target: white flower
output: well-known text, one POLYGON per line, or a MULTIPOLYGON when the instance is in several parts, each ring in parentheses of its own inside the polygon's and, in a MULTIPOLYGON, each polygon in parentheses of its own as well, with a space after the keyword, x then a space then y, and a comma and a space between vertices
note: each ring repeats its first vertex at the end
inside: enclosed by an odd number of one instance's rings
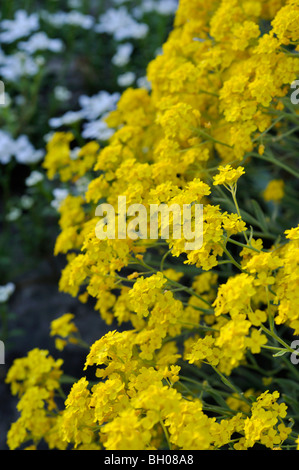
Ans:
POLYGON ((55 98, 59 101, 66 101, 70 99, 72 95, 72 94, 66 87, 62 86, 57 86, 54 88, 54 92, 55 98))
POLYGON ((40 172, 35 170, 30 173, 30 174, 25 180, 25 184, 29 187, 36 185, 44 179, 44 175, 40 172))
POLYGON ((22 213, 21 209, 17 207, 15 207, 10 210, 10 211, 5 217, 7 221, 11 222, 15 221, 20 218, 20 217, 22 213))
POLYGON ((71 149, 70 153, 70 157, 72 160, 76 160, 78 158, 80 150, 81 150, 80 147, 76 147, 73 149, 71 149))
POLYGON ((51 131, 47 133, 43 136, 43 140, 47 143, 50 141, 55 133, 55 131, 51 131))
POLYGON ((10 282, 5 285, 1 286, 0 287, 0 302, 2 303, 6 302, 13 293, 15 290, 15 284, 11 282, 10 282))
POLYGON ((134 72, 127 72, 123 74, 118 76, 117 82, 119 86, 123 87, 127 87, 133 84, 134 80, 135 80, 136 76, 134 72))
POLYGON ((15 140, 14 145, 14 155, 18 163, 25 164, 30 164, 39 162, 43 158, 44 154, 44 150, 36 150, 30 142, 27 135, 21 135, 15 140))
POLYGON ((22 41, 18 43, 18 48, 30 54, 34 54, 36 51, 47 50, 54 52, 60 52, 63 50, 64 46, 63 42, 59 39, 51 39, 43 32, 38 32, 33 35, 26 41, 22 41))
POLYGON ((41 13, 41 18, 52 26, 60 28, 64 26, 66 23, 67 13, 62 11, 59 11, 55 13, 50 13, 47 11, 43 10, 41 13))
POLYGON ((152 10, 162 15, 173 15, 176 11, 178 7, 178 1, 176 0, 158 0, 154 1, 150 0, 144 0, 143 4, 142 6, 144 11, 148 11, 152 10))
POLYGON ((84 119, 92 121, 97 119, 104 114, 115 109, 116 104, 120 97, 120 93, 113 93, 111 94, 106 91, 100 91, 99 93, 90 97, 86 95, 81 95, 79 98, 79 104, 81 108, 79 111, 70 111, 66 112, 63 116, 49 119, 49 125, 53 128, 58 128, 64 125, 70 125, 84 119))
POLYGON ((67 189, 60 188, 56 188, 53 190, 53 194, 54 198, 51 203, 51 205, 54 209, 58 210, 60 206, 63 201, 68 195, 69 194, 67 189))
POLYGON ((67 111, 63 116, 55 118, 50 118, 49 123, 50 127, 54 128, 58 128, 64 125, 70 125, 75 123, 83 119, 83 115, 82 115, 81 111, 67 111))
POLYGON ((126 7, 123 6, 117 9, 109 8, 99 19, 99 23, 95 27, 95 31, 101 33, 106 33, 114 36, 115 40, 119 41, 130 38, 134 38, 139 39, 143 38, 148 34, 149 28, 147 24, 143 23, 138 23, 128 12, 126 7))
POLYGON ((115 65, 120 67, 128 64, 131 55, 133 51, 133 45, 130 43, 125 43, 123 44, 119 44, 117 50, 116 54, 112 57, 112 63, 115 65))
POLYGON ((2 131, 0 129, 0 140, 1 144, 0 151, 0 163, 5 164, 9 162, 13 156, 15 157, 18 163, 27 164, 36 163, 42 159, 44 155, 44 150, 36 150, 30 142, 26 135, 20 135, 15 141, 12 137, 8 132, 2 131))
POLYGON ((76 9, 76 8, 78 9, 82 7, 82 0, 68 0, 68 7, 71 8, 76 9))
POLYGON ((91 121, 96 119, 100 116, 106 113, 115 109, 116 104, 120 97, 120 93, 115 93, 111 94, 106 91, 100 91, 99 93, 90 97, 84 95, 80 96, 79 101, 81 108, 81 113, 84 118, 91 121))
POLYGON ((90 180, 85 176, 84 176, 80 178, 75 182, 75 185, 77 194, 82 195, 84 196, 86 193, 88 189, 89 183, 90 185, 90 180))
POLYGON ((13 140, 10 135, 10 134, 4 131, 0 130, 0 140, 1 144, 0 149, 0 163, 5 164, 9 163, 12 157, 13 157, 12 148, 13 144, 13 140))
POLYGON ((141 5, 134 7, 132 10, 134 17, 140 20, 145 14, 154 13, 166 16, 174 15, 178 7, 178 0, 143 0, 141 5))
POLYGON ((62 28, 63 26, 68 25, 77 26, 87 30, 93 27, 95 19, 90 15, 85 15, 75 10, 71 10, 73 11, 67 12, 60 11, 53 14, 47 12, 43 12, 42 15, 43 19, 49 23, 53 26, 58 28, 62 28))
POLYGON ((11 99, 7 92, 3 92, 0 88, 0 105, 6 108, 8 108, 11 104, 11 99))
POLYGON ((25 194, 21 196, 20 201, 21 207, 24 209, 29 209, 33 206, 34 202, 34 199, 30 196, 25 194))
POLYGON ((20 94, 15 97, 15 102, 17 106, 22 106, 26 103, 26 99, 24 95, 23 95, 20 94))
POLYGON ((38 62, 23 52, 18 52, 8 56, 0 55, 0 75, 3 79, 7 81, 16 82, 23 76, 33 76, 37 74, 39 70, 38 62))
POLYGON ((3 32, 0 33, 0 41, 4 43, 11 43, 23 37, 27 36, 33 32, 39 29, 39 19, 38 15, 34 13, 30 15, 24 10, 17 10, 13 20, 8 20, 6 19, 1 21, 0 27, 3 32))
POLYGON ((39 56, 35 57, 35 62, 36 64, 39 68, 45 65, 46 61, 45 57, 41 56, 43 55, 37 55, 39 56))
POLYGON ((82 133, 83 138, 88 139, 95 139, 103 141, 106 141, 113 135, 114 131, 113 129, 109 128, 105 121, 101 119, 87 123, 84 125, 84 129, 82 133))
POLYGON ((158 13, 162 15, 174 15, 178 7, 178 0, 158 0, 157 3, 156 8, 155 8, 157 12, 158 13))
POLYGON ((150 91, 151 89, 151 84, 148 80, 146 76, 142 77, 140 77, 136 80, 138 88, 144 88, 150 91))
POLYGON ((94 18, 90 15, 85 15, 77 11, 73 10, 68 13, 67 14, 67 24, 81 27, 84 29, 90 29, 94 24, 94 18))

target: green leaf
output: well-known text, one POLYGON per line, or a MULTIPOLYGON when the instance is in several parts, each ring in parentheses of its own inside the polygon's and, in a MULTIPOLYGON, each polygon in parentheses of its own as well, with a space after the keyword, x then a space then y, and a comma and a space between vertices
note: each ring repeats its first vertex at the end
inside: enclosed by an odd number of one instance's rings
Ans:
POLYGON ((290 353, 289 352, 287 349, 283 349, 283 350, 276 352, 278 353, 273 354, 273 357, 280 357, 286 354, 286 353, 290 353))
POLYGON ((256 200, 252 199, 251 198, 251 203, 253 207, 254 212, 257 219, 260 224, 261 228, 266 232, 268 232, 268 228, 264 213, 259 204, 256 200))

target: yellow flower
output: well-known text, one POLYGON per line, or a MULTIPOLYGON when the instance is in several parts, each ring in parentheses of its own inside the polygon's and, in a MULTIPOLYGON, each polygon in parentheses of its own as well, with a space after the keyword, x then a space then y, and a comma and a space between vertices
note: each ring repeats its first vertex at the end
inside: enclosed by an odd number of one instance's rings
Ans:
POLYGON ((257 309, 258 310, 248 312, 248 318, 252 324, 252 325, 256 326, 260 326, 262 323, 266 322, 267 318, 267 313, 264 311, 257 309))
POLYGON ((213 365, 217 365, 219 362, 220 350, 215 345, 215 339, 211 336, 206 336, 203 338, 201 338, 194 344, 190 353, 186 355, 186 360, 192 364, 192 363, 200 361, 205 361, 213 365))
POLYGON ((251 329, 251 336, 245 340, 246 346, 250 349, 253 354, 257 354, 261 352, 261 347, 267 343, 267 337, 258 330, 257 329, 253 329, 252 331, 251 329))
POLYGON ((263 198, 264 196, 265 201, 269 201, 278 202, 284 197, 284 181, 282 180, 271 180, 268 184, 266 188, 263 193, 263 198))
POLYGON ((58 338, 55 338, 55 345, 58 350, 63 350, 64 348, 69 342, 74 344, 78 342, 78 338, 73 335, 78 332, 78 328, 76 326, 72 321, 74 317, 74 315, 70 313, 67 313, 52 321, 50 331, 50 336, 58 336, 58 338))
MULTIPOLYGON (((216 199, 217 185, 222 185, 235 196, 237 185, 246 184, 239 200, 249 189, 241 175, 252 177, 249 151, 263 156, 266 145, 275 148, 289 137, 291 119, 285 119, 286 101, 290 86, 299 74, 297 51, 299 9, 297 0, 180 0, 173 27, 159 55, 148 65, 147 75, 152 91, 128 88, 122 95, 115 110, 105 118, 114 133, 103 149, 94 141, 76 148, 74 134, 57 132, 48 143, 44 166, 50 179, 57 177, 69 187, 69 195, 59 207, 59 232, 53 253, 65 253, 67 263, 61 274, 59 289, 83 301, 93 297, 96 310, 107 325, 123 325, 122 332, 114 329, 96 340, 87 355, 81 377, 73 385, 60 409, 56 403, 56 395, 61 392, 60 385, 62 360, 54 360, 47 351, 35 349, 13 363, 5 379, 19 399, 17 407, 21 417, 11 426, 7 437, 10 448, 35 445, 42 439, 52 449, 156 450, 170 447, 174 450, 215 450, 230 446, 242 450, 258 445, 271 449, 281 448, 291 429, 283 423, 287 410, 277 391, 242 390, 238 393, 218 395, 217 371, 225 377, 236 373, 236 387, 240 365, 245 368, 252 354, 261 354, 267 342, 263 329, 269 318, 299 335, 299 226, 286 230, 284 243, 272 240, 245 204, 243 221, 239 213, 227 213, 222 199, 216 199), (103 200, 115 208, 120 195, 126 196, 128 204, 139 203, 148 209, 150 204, 203 204, 203 239, 201 248, 186 250, 184 237, 176 238, 171 231, 167 240, 98 239, 96 235, 96 205, 103 200), (253 232, 262 238, 246 237, 247 221, 253 232), (89 376, 95 368, 94 381, 83 376, 87 368, 89 376), (212 369, 216 372, 211 379, 202 377, 212 369), (195 371, 190 381, 184 368, 195 371), (205 415, 205 406, 214 412, 205 415)), ((50 335, 55 337, 58 350, 80 337, 70 313, 52 321, 50 335)), ((279 203, 284 196, 284 181, 274 178, 263 192, 264 200, 279 203)), ((270 175, 278 174, 270 164, 266 165, 270 175)))
POLYGON ((220 166, 219 169, 219 173, 213 177, 214 181, 213 184, 216 185, 222 185, 233 186, 237 182, 241 175, 243 175, 245 172, 244 168, 240 166, 239 167, 235 169, 230 165, 225 165, 227 166, 220 166))
POLYGON ((250 300, 256 292, 254 285, 254 277, 244 273, 228 278, 228 281, 219 286, 217 296, 213 305, 215 308, 215 315, 218 316, 222 314, 229 313, 232 318, 242 312, 247 312, 250 304, 250 300))
POLYGON ((29 388, 33 386, 41 386, 50 391, 59 388, 59 380, 63 372, 61 368, 63 362, 62 359, 54 360, 47 350, 41 350, 36 348, 28 352, 27 357, 21 358, 17 358, 9 370, 6 377, 6 383, 11 384, 12 393, 15 394, 21 395, 29 388))
POLYGON ((259 145, 258 150, 259 155, 261 156, 263 155, 265 150, 265 146, 263 145, 259 145))
POLYGON ((104 435, 104 445, 106 450, 146 450, 151 439, 151 434, 148 430, 143 428, 137 411, 133 409, 126 409, 116 418, 103 426, 102 432, 104 435))
POLYGON ((287 238, 291 240, 298 240, 299 238, 299 224, 297 227, 289 229, 284 232, 287 238))
POLYGON ((51 329, 50 334, 51 336, 55 336, 57 335, 63 337, 67 337, 72 333, 74 333, 78 331, 77 327, 76 327, 72 321, 74 317, 74 314, 68 313, 67 313, 56 319, 51 322, 51 329))
POLYGON ((251 416, 246 418, 244 426, 246 445, 247 448, 253 446, 255 442, 260 441, 267 447, 272 448, 277 445, 279 445, 287 438, 290 431, 286 431, 286 426, 278 427, 276 426, 279 418, 284 418, 286 414, 286 406, 284 403, 278 404, 277 401, 279 397, 279 393, 275 391, 271 394, 267 391, 262 393, 253 404, 251 410, 251 416))

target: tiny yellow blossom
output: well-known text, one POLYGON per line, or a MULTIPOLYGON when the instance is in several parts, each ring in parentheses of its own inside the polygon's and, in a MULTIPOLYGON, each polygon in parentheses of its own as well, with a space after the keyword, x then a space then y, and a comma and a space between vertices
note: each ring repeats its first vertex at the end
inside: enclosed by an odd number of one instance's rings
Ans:
POLYGON ((271 180, 268 184, 266 188, 263 193, 263 198, 264 196, 265 201, 269 201, 278 202, 283 198, 284 194, 284 181, 282 180, 271 180))
POLYGON ((219 173, 213 177, 214 181, 213 184, 216 185, 223 185, 232 186, 237 182, 241 175, 243 175, 245 172, 244 168, 240 166, 239 167, 235 169, 230 165, 225 165, 227 166, 220 166, 219 169, 219 173))

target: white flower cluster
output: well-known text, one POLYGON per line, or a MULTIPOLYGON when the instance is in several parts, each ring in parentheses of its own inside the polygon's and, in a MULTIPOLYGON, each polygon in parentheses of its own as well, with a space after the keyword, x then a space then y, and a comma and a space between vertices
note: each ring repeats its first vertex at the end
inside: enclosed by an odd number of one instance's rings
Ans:
POLYGON ((19 42, 18 46, 20 50, 27 52, 29 54, 33 54, 37 52, 37 51, 48 50, 52 52, 61 52, 64 48, 64 43, 59 39, 51 39, 47 36, 45 32, 40 31, 32 35, 27 41, 23 41, 19 42))
MULTIPOLYGON (((13 18, 0 20, 0 71, 0 79, 5 83, 18 84, 21 79, 35 77, 47 64, 47 57, 42 54, 46 52, 63 57, 66 46, 61 38, 48 36, 42 29, 44 25, 49 26, 46 31, 58 29, 57 36, 63 28, 74 27, 100 34, 109 34, 115 42, 115 51, 111 58, 111 63, 120 70, 115 80, 120 88, 136 85, 150 89, 150 85, 144 76, 139 77, 134 68, 129 66, 136 46, 136 41, 145 39, 149 35, 148 14, 174 15, 179 0, 141 0, 135 3, 125 0, 111 0, 105 12, 100 4, 102 14, 95 16, 77 11, 83 7, 83 0, 68 0, 67 5, 70 11, 60 11, 50 12, 43 9, 30 14, 23 9, 17 10, 13 18), (14 45, 6 54, 6 48, 10 43, 14 45)), ((116 93, 109 93, 104 90, 91 97, 84 95, 79 97, 79 111, 70 110, 58 117, 54 117, 49 120, 49 127, 54 130, 64 126, 69 126, 79 122, 82 127, 82 137, 86 139, 108 140, 114 131, 107 127, 105 120, 106 115, 114 109, 120 96, 116 93)), ((42 158, 42 152, 35 150, 25 135, 21 136, 14 140, 6 131, 0 131, 1 146, 0 151, 0 163, 7 163, 14 156, 19 163, 36 163, 42 158)), ((54 95, 57 101, 64 102, 71 98, 72 94, 66 87, 59 86, 54 88, 54 95)), ((16 105, 20 99, 25 98, 20 95, 15 98, 16 105)))
POLYGON ((116 41, 119 41, 130 38, 139 39, 144 38, 148 34, 149 28, 146 23, 138 23, 129 13, 126 7, 123 6, 117 9, 111 8, 107 10, 104 14, 100 16, 99 23, 95 25, 95 31, 99 33, 106 33, 112 35, 116 41))
POLYGON ((39 15, 35 14, 28 15, 25 10, 17 10, 13 20, 9 20, 5 19, 1 21, 0 28, 1 26, 0 39, 0 43, 12 43, 17 40, 24 37, 29 35, 33 32, 38 30, 40 26, 39 21, 39 15))
POLYGON ((44 150, 36 150, 31 143, 26 135, 20 135, 17 139, 13 139, 11 135, 7 131, 0 130, 0 140, 1 144, 0 149, 0 163, 5 164, 9 163, 12 158, 15 157, 16 161, 21 164, 33 164, 39 162, 43 158, 44 154, 44 150))
POLYGON ((95 20, 93 16, 83 14, 75 10, 69 12, 59 11, 55 13, 50 13, 46 11, 42 11, 41 14, 42 19, 47 22, 52 26, 57 28, 61 28, 65 26, 75 26, 87 30, 91 29, 95 25, 95 20))
POLYGON ((115 108, 120 97, 120 93, 113 93, 111 94, 106 91, 100 91, 99 93, 93 96, 89 97, 85 95, 80 96, 79 101, 80 109, 77 111, 69 111, 60 117, 50 119, 49 123, 51 127, 56 129, 65 125, 70 125, 80 121, 86 120, 83 126, 83 130, 82 134, 83 138, 90 139, 106 140, 109 139, 113 132, 107 125, 104 120, 107 114, 115 108))
POLYGON ((63 201, 68 195, 69 193, 67 189, 61 188, 55 188, 53 191, 53 196, 55 198, 51 201, 51 205, 54 209, 58 211, 60 206, 63 201))
POLYGON ((140 17, 147 13, 157 13, 161 15, 165 15, 166 16, 175 14, 178 6, 178 0, 143 0, 140 6, 134 10, 135 18, 140 17))
POLYGON ((0 303, 2 303, 7 302, 7 301, 15 291, 15 284, 11 282, 10 282, 5 285, 0 286, 0 303))
POLYGON ((31 77, 36 75, 39 71, 40 66, 39 61, 25 53, 20 51, 6 56, 0 48, 0 76, 2 80, 12 82, 16 82, 23 76, 27 76, 31 77))
POLYGON ((21 77, 26 76, 32 77, 36 75, 44 64, 44 60, 39 57, 34 56, 35 53, 47 50, 55 53, 63 51, 64 45, 60 39, 50 39, 45 32, 39 31, 40 27, 40 19, 38 14, 34 13, 29 16, 25 10, 19 10, 15 12, 14 19, 10 20, 4 19, 0 22, 0 43, 5 44, 16 43, 16 52, 6 55, 0 46, 0 73, 1 79, 11 82, 17 82, 21 77), (22 39, 29 37, 26 41, 22 39))
POLYGON ((25 184, 29 187, 34 186, 44 180, 44 176, 40 171, 34 170, 33 170, 27 178, 26 177, 25 184))
MULTIPOLYGON (((74 9, 69 12, 60 11, 55 13, 50 13, 44 10, 41 15, 43 19, 54 27, 59 28, 66 26, 76 26, 88 30, 92 29, 98 33, 105 33, 113 36, 116 41, 121 41, 125 39, 142 39, 146 37, 149 31, 148 25, 144 22, 139 22, 144 15, 150 13, 154 13, 162 15, 174 15, 178 5, 178 0, 143 0, 139 6, 133 8, 129 13, 127 6, 123 5, 125 3, 131 3, 125 0, 113 0, 117 8, 110 8, 98 17, 98 22, 93 16, 80 13, 74 9)), ((75 4, 71 2, 71 7, 76 8, 75 4)))
POLYGON ((129 61, 131 55, 133 51, 134 47, 131 43, 127 42, 126 43, 120 44, 118 45, 117 50, 115 54, 112 58, 112 63, 116 66, 121 67, 127 65, 129 61))

